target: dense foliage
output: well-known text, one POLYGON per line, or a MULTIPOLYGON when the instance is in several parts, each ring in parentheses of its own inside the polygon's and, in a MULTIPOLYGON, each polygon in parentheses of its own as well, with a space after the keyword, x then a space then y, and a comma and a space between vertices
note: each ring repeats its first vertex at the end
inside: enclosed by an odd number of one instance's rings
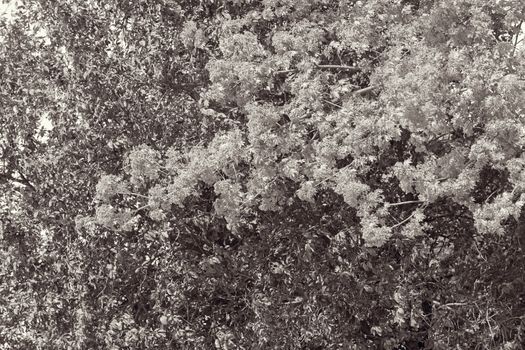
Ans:
POLYGON ((367 0, 208 0, 204 1, 142 0, 28 0, 20 2, 15 17, 3 20, 0 30, 1 113, 0 216, 0 349, 520 349, 525 340, 525 52, 519 42, 525 11, 523 0, 367 0))

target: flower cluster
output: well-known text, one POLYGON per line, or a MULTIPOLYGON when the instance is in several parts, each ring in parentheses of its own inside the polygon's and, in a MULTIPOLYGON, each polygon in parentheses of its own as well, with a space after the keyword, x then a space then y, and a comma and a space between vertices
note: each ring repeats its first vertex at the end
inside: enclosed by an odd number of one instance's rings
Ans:
POLYGON ((124 194, 128 192, 128 188, 127 184, 121 177, 113 175, 103 175, 99 180, 96 187, 96 199, 102 202, 106 202, 110 200, 115 196, 120 194, 124 194))
POLYGON ((139 187, 147 181, 158 179, 160 167, 158 162, 159 156, 157 151, 146 145, 141 145, 132 150, 125 160, 125 168, 130 177, 130 182, 135 186, 139 187))

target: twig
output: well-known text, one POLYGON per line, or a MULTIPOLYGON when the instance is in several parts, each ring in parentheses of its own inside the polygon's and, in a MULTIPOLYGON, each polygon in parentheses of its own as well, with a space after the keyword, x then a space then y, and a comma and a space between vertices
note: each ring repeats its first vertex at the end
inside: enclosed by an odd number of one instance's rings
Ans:
POLYGON ((490 194, 485 200, 484 203, 488 203, 488 201, 500 190, 499 188, 497 189, 490 194))
POLYGON ((515 41, 513 46, 512 55, 510 56, 514 56, 517 47, 518 41, 519 43, 518 39, 521 29, 521 27, 523 23, 523 21, 520 21, 519 26, 518 24, 517 29, 515 35, 515 41))
POLYGON ((19 178, 14 177, 12 173, 11 172, 7 173, 0 173, 0 181, 4 181, 7 182, 9 181, 18 183, 30 189, 35 192, 36 192, 36 188, 35 187, 23 174, 20 170, 17 170, 19 177, 19 178))
MULTIPOLYGON (((418 208, 416 208, 407 218, 400 222, 390 227, 390 229, 393 229, 398 227, 409 221, 416 213, 418 208)), ((428 203, 423 206, 425 209, 428 204, 428 203)), ((424 203, 426 202, 421 202, 424 203)))
POLYGON ((440 135, 435 135, 432 139, 427 142, 428 143, 430 144, 431 143, 438 140, 443 137, 449 135, 453 133, 451 132, 445 132, 447 133, 438 134, 440 135))
POLYGON ((412 213, 412 214, 402 221, 390 227, 390 229, 393 229, 398 227, 402 225, 408 221, 415 215, 416 211, 414 210, 412 213))
POLYGON ((318 68, 323 69, 337 69, 346 70, 352 72, 358 72, 362 70, 358 67, 342 65, 317 65, 318 68))
POLYGON ((147 204, 134 210, 134 213, 138 213, 140 211, 149 207, 150 207, 150 204, 147 204))
POLYGON ((452 306, 463 306, 468 305, 468 303, 462 302, 458 302, 454 303, 451 303, 445 304, 438 306, 438 309, 445 308, 450 308, 452 306))
POLYGON ((424 203, 424 201, 417 200, 413 200, 411 201, 407 201, 395 203, 385 203, 385 206, 388 207, 398 206, 408 204, 417 204, 424 203))
POLYGON ((323 102, 324 102, 338 108, 342 109, 343 107, 343 106, 336 104, 327 100, 323 100, 323 102))
POLYGON ((474 238, 473 242, 476 249, 481 258, 486 262, 487 262, 487 260, 483 255, 479 249, 479 248, 475 239, 474 238))
POLYGON ((103 289, 96 295, 95 299, 98 299, 106 289, 108 284, 108 280, 106 278, 105 283, 103 289))
POLYGON ((494 332, 493 332, 491 324, 489 319, 488 308, 486 310, 485 317, 487 324, 488 325, 491 337, 491 339, 494 339, 494 332))
MULTIPOLYGON (((36 188, 34 186, 24 175, 19 169, 18 172, 18 173, 22 181, 21 183, 22 183, 28 187, 32 190, 36 192, 36 188)), ((14 179, 12 179, 16 181, 18 180, 14 179)), ((20 182, 19 180, 18 182, 20 182)))
MULTIPOLYGON (((316 65, 315 67, 319 69, 336 69, 345 70, 351 72, 360 72, 362 68, 352 66, 340 65, 316 65)), ((299 71, 296 67, 295 69, 291 69, 285 70, 276 71, 274 74, 278 75, 292 73, 299 71)))
POLYGON ((377 88, 375 87, 377 86, 370 86, 368 87, 354 91, 351 93, 355 95, 359 94, 363 94, 371 91, 377 88))

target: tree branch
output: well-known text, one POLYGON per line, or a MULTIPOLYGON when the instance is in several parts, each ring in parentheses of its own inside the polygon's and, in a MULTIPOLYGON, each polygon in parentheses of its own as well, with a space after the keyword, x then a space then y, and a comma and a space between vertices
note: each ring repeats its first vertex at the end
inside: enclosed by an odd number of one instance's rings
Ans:
MULTIPOLYGON (((345 70, 351 72, 360 72, 362 68, 352 66, 340 65, 316 65, 315 67, 319 69, 328 69, 345 70)), ((297 68, 293 69, 276 71, 275 74, 276 75, 286 74, 291 73, 297 72, 299 70, 297 68)))
POLYGON ((377 86, 370 86, 368 87, 354 91, 353 90, 352 94, 356 95, 360 94, 358 95, 364 94, 373 90, 377 88, 377 86))
POLYGON ((402 221, 390 227, 390 229, 393 229, 398 227, 409 221, 414 215, 415 215, 416 211, 415 209, 412 213, 412 214, 402 221))
POLYGON ((36 188, 34 186, 23 174, 19 172, 19 176, 22 178, 18 179, 12 176, 12 174, 5 174, 7 173, 0 174, 0 179, 5 181, 8 182, 8 181, 17 183, 29 188, 29 189, 36 192, 36 188))
MULTIPOLYGON (((22 172, 18 171, 18 173, 22 181, 20 182, 30 188, 31 190, 36 192, 36 189, 32 183, 26 178, 22 172)), ((16 179, 12 179, 16 181, 18 180, 16 179)))
POLYGON ((393 203, 385 203, 386 208, 387 207, 391 207, 403 205, 410 204, 418 204, 423 203, 423 201, 417 200, 410 200, 412 201, 408 201, 393 203))
POLYGON ((359 67, 342 65, 317 65, 318 68, 323 69, 337 69, 344 70, 352 72, 358 72, 362 70, 359 67))
POLYGON ((467 305, 470 303, 462 302, 454 302, 456 303, 451 303, 443 304, 438 306, 437 309, 448 308, 450 308, 452 306, 462 306, 467 305))
POLYGON ((323 102, 324 102, 340 109, 344 107, 343 106, 336 104, 327 100, 323 100, 323 102))
MULTIPOLYGON (((393 229, 398 227, 404 224, 410 220, 416 213, 419 208, 418 206, 407 218, 406 218, 400 222, 390 227, 390 229, 393 229)), ((428 205, 429 204, 425 202, 421 202, 421 203, 425 203, 425 205, 423 205, 423 209, 425 209, 428 205)))
POLYGON ((518 39, 521 29, 521 27, 523 23, 523 21, 522 21, 518 24, 517 29, 515 34, 515 41, 513 46, 512 55, 510 56, 514 56, 515 54, 516 49, 519 42, 518 39))

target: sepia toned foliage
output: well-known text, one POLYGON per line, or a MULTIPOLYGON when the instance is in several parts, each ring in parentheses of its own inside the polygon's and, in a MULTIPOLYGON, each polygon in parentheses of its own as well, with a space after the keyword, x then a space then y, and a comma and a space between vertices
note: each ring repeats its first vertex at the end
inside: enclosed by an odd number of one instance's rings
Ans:
POLYGON ((523 206, 525 202, 525 51, 519 44, 525 11, 523 1, 279 0, 167 1, 61 1, 23 0, 13 21, 4 20, 0 30, 1 104, 1 220, 0 347, 8 349, 136 349, 519 349, 525 338, 525 236, 523 206))

